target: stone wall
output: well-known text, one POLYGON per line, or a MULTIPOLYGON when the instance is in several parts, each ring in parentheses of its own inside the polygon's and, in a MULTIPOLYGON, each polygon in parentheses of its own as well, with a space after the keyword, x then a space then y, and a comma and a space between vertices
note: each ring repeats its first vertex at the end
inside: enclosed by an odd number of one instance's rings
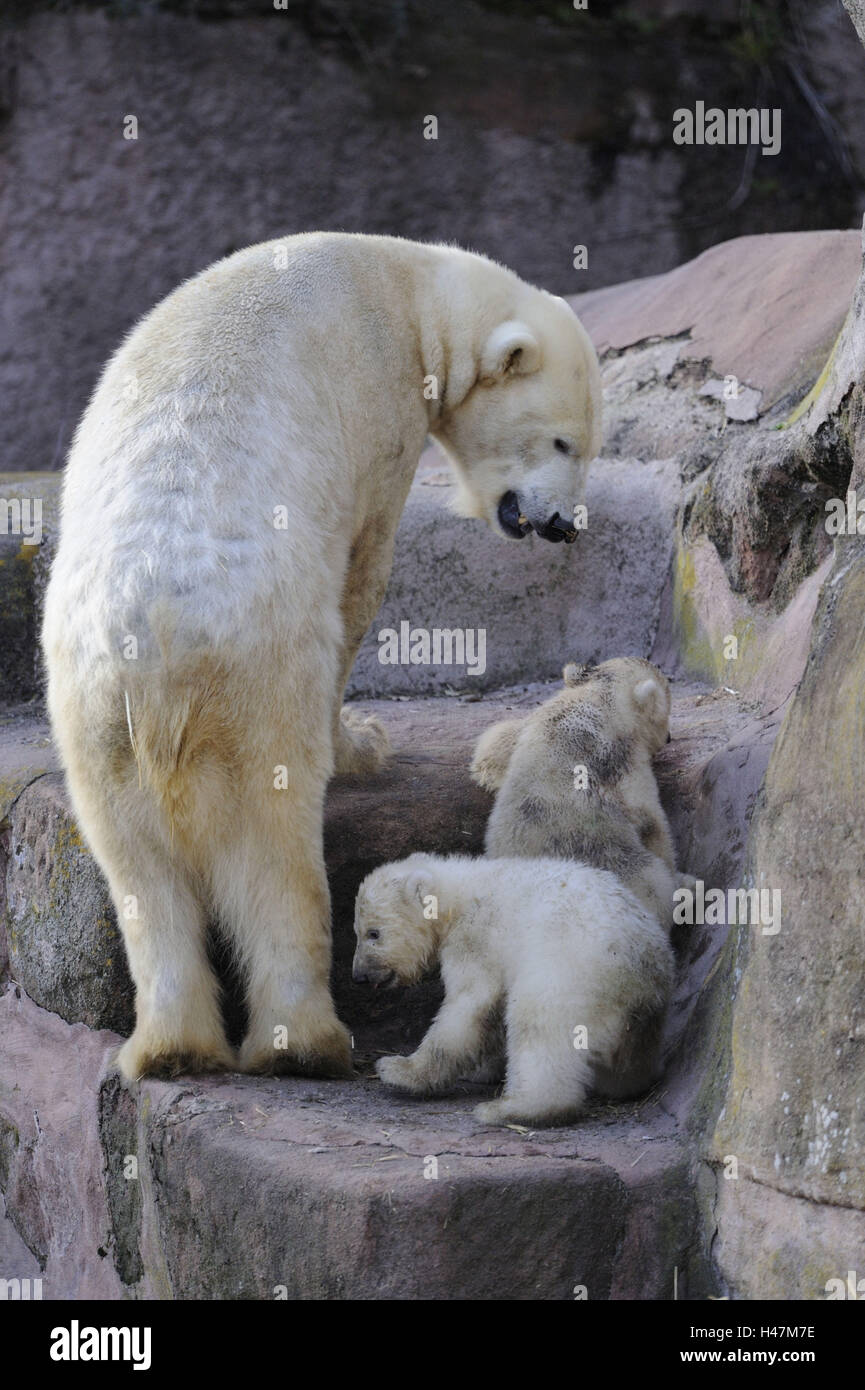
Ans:
POLYGON ((467 3, 432 7, 415 0, 290 0, 278 11, 269 0, 78 5, 11 0, 0 19, 0 213, 4 291, 0 322, 0 466, 5 470, 58 468, 100 366, 136 318, 184 278, 240 245, 318 226, 454 240, 499 258, 523 275, 561 293, 574 293, 669 269, 717 242, 741 233, 857 226, 865 188, 861 88, 865 58, 837 0, 750 4, 746 23, 735 0, 613 2, 581 13, 564 3, 467 3), (672 111, 697 100, 732 106, 764 105, 783 109, 782 153, 750 163, 741 147, 673 146, 672 111), (573 246, 588 247, 588 268, 573 269, 573 246), (438 140, 423 139, 425 116, 438 117, 438 140), (138 140, 124 139, 124 117, 138 118, 138 140), (780 27, 777 16, 795 12, 796 26, 780 27))

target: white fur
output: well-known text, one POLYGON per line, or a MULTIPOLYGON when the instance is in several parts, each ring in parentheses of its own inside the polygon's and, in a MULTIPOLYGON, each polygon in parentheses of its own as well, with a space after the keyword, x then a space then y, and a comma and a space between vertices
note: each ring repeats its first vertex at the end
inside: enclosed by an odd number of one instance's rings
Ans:
POLYGON ((216 987, 204 951, 204 919, 216 910, 246 972, 252 1018, 238 1063, 247 1070, 349 1069, 349 1044, 329 996, 330 923, 321 843, 324 788, 331 771, 375 768, 387 751, 382 727, 341 714, 341 695, 359 643, 386 588, 397 524, 425 438, 431 432, 455 462, 463 509, 497 527, 497 500, 512 488, 528 518, 541 522, 577 503, 600 430, 599 376, 594 351, 568 307, 485 259, 451 248, 376 237, 310 234, 252 247, 214 265, 175 291, 139 324, 107 365, 76 434, 65 477, 60 543, 47 596, 43 635, 49 678, 49 706, 77 817, 110 883, 137 989, 137 1029, 119 1056, 125 1074, 235 1064, 219 1019, 216 987), (515 333, 537 349, 500 356, 515 333), (554 452, 557 435, 574 441, 571 458, 554 452), (287 790, 273 786, 278 766, 287 768, 287 790), (288 529, 274 526, 275 508, 286 508, 288 529), (437 379, 438 397, 423 394, 429 376, 437 379))
POLYGON ((440 960, 446 996, 439 1013, 414 1055, 382 1058, 376 1068, 385 1084, 416 1093, 440 1092, 488 1061, 495 1048, 495 1019, 500 1012, 504 1021, 507 1070, 503 1096, 476 1108, 475 1115, 485 1123, 523 1122, 538 1125, 561 1123, 578 1115, 591 1088, 615 1097, 640 1093, 656 1078, 661 1026, 673 981, 673 958, 666 934, 656 919, 612 873, 561 860, 439 858, 420 854, 375 870, 362 884, 357 897, 355 975, 377 984, 394 977, 409 984, 440 960), (575 1029, 586 1028, 588 1048, 575 1048, 575 1029), (437 899, 437 917, 429 917, 431 898, 437 899))

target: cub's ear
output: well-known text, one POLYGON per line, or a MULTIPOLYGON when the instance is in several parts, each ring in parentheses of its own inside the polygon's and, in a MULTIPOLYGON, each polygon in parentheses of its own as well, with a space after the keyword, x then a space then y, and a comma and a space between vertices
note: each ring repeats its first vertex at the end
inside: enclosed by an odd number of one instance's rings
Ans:
POLYGON ((432 874, 425 868, 413 868, 406 873, 401 885, 401 893, 404 900, 409 903, 419 902, 423 903, 423 899, 434 892, 434 880, 432 874))
POLYGON ((568 663, 563 669, 562 675, 565 685, 572 687, 583 683, 590 674, 593 669, 591 664, 568 663))
POLYGON ((481 384, 492 384, 510 376, 531 374, 539 369, 541 362, 541 352, 540 345, 529 327, 520 321, 512 320, 503 323, 493 330, 482 349, 478 378, 481 384))
POLYGON ((639 682, 633 689, 633 694, 636 705, 640 708, 648 711, 656 717, 662 717, 666 712, 666 694, 660 685, 652 676, 639 682))
POLYGON ((486 790, 494 792, 501 787, 512 755, 524 721, 519 719, 498 722, 485 731, 476 742, 470 766, 470 775, 475 782, 486 790))

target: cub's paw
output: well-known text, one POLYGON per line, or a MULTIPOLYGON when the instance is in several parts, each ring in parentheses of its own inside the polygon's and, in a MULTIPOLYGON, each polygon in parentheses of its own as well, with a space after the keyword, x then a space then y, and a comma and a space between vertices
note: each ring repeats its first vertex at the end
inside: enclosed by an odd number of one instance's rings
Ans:
POLYGON ((481 1103, 474 1107, 473 1115, 481 1124, 490 1125, 499 1125, 512 1122, 513 1117, 507 1104, 500 1100, 481 1103))
POLYGON ((500 721, 483 732, 475 746, 469 769, 471 778, 486 791, 495 792, 500 788, 505 778, 510 760, 523 727, 523 720, 500 721))
POLYGON ((387 1056, 379 1059, 376 1064, 376 1072, 380 1080, 387 1086, 417 1094, 422 1094, 428 1089, 424 1080, 419 1077, 410 1058, 402 1056, 387 1056))
POLYGON ((341 711, 335 751, 335 772, 343 774, 355 774, 372 773, 380 769, 390 753, 390 743, 385 727, 375 715, 364 716, 349 706, 344 706, 341 711))
POLYGON ((476 1120, 485 1125, 521 1125, 535 1129, 555 1127, 570 1124, 578 1117, 580 1107, 576 1102, 565 1106, 536 1107, 533 1114, 531 1105, 503 1096, 500 1099, 482 1103, 475 1107, 473 1113, 476 1120))

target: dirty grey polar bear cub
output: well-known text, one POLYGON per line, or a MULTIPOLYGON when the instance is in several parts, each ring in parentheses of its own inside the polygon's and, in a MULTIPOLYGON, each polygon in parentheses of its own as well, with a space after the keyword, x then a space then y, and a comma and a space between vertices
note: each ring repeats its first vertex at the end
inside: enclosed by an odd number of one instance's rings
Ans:
POLYGON ((497 794, 484 837, 488 856, 562 857, 614 872, 668 931, 672 926, 674 888, 690 877, 676 873, 672 835, 660 799, 651 759, 669 738, 670 690, 666 677, 651 663, 641 658, 615 658, 595 666, 568 664, 563 670, 564 688, 528 715, 492 724, 477 740, 471 765, 472 779, 497 794))
POLYGON ((430 1029, 413 1055, 382 1057, 377 1064, 378 1075, 388 1086, 422 1095, 448 1090, 459 1077, 478 1072, 501 1050, 507 1060, 502 1097, 477 1106, 474 1113, 482 1123, 552 1125, 577 1117, 591 1088, 614 1099, 642 1093, 658 1076, 657 1021, 663 1017, 673 980, 673 953, 662 925, 611 872, 556 859, 437 857, 417 853, 402 862, 381 866, 363 881, 356 900, 354 978, 375 984, 412 983, 440 961, 446 997, 430 1029))
POLYGON ((105 369, 76 434, 65 478, 60 542, 47 595, 43 633, 50 713, 79 823, 109 881, 136 988, 136 1027, 118 1056, 125 1075, 240 1066, 248 1072, 306 1070, 345 1075, 351 1066, 349 1039, 329 996, 330 910, 322 844, 323 794, 332 772, 374 769, 387 753, 385 730, 341 710, 342 693, 359 644, 384 595, 399 517, 428 432, 446 449, 459 482, 457 508, 515 539, 531 528, 550 541, 572 538, 572 507, 581 499, 586 467, 599 448, 600 388, 595 352, 568 305, 483 258, 460 250, 382 237, 310 234, 251 247, 214 265, 176 290, 137 326, 105 369), (216 915, 245 973, 249 1029, 236 1059, 223 1032, 217 981, 208 965, 204 926, 216 915))

